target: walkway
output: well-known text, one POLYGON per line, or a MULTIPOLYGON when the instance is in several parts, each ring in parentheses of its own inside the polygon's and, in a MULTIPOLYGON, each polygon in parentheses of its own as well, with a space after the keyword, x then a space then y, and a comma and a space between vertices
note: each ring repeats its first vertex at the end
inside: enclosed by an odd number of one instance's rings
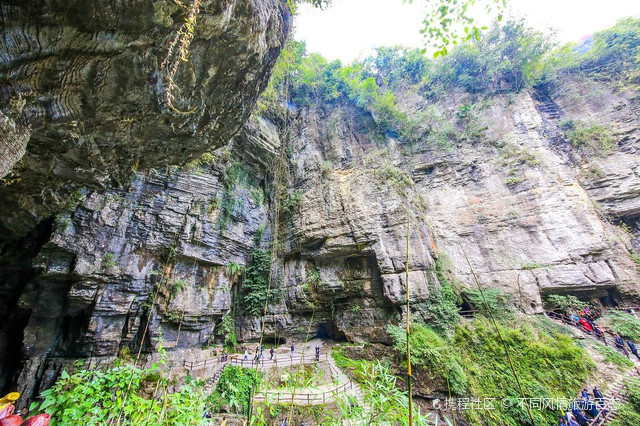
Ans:
MULTIPOLYGON (((254 397, 255 402, 262 402, 266 401, 280 403, 293 403, 297 405, 318 405, 336 401, 344 393, 354 396, 359 403, 363 405, 363 394, 359 385, 353 381, 337 367, 333 358, 327 353, 330 349, 324 348, 322 352, 317 359, 314 351, 316 346, 325 346, 325 341, 314 339, 306 343, 305 356, 285 354, 281 349, 285 347, 283 345, 273 359, 264 359, 260 361, 258 368, 262 370, 298 365, 307 365, 325 361, 329 366, 333 383, 311 388, 296 390, 295 395, 291 392, 269 391, 257 393, 254 397)), ((233 365, 249 369, 256 369, 256 364, 251 360, 244 360, 244 355, 237 354, 193 362, 184 360, 183 365, 189 372, 213 367, 213 373, 207 382, 205 389, 209 392, 213 390, 224 369, 229 365, 233 365)))
MULTIPOLYGON (((617 413, 615 409, 627 401, 627 391, 625 383, 628 378, 640 378, 640 361, 631 357, 626 348, 623 348, 626 356, 635 363, 635 368, 628 374, 620 374, 616 380, 612 383, 607 392, 612 395, 606 398, 605 408, 608 410, 605 416, 602 411, 599 416, 590 423, 590 425, 602 425, 615 418, 617 413)), ((573 319, 561 313, 550 311, 545 314, 554 320, 578 329, 585 335, 606 345, 615 348, 615 340, 614 333, 607 331, 602 335, 586 330, 581 324, 577 324, 573 319)))

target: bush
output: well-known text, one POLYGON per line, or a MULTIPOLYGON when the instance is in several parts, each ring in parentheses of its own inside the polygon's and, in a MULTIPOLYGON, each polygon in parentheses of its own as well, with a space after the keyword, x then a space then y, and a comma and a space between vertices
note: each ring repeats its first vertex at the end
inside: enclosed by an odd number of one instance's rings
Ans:
POLYGON ((32 404, 31 410, 43 410, 52 416, 51 425, 96 425, 115 424, 121 412, 123 424, 183 424, 185 418, 194 419, 194 424, 206 424, 201 418, 205 407, 204 382, 188 380, 177 392, 166 395, 166 407, 164 401, 158 402, 155 398, 147 399, 138 394, 144 381, 154 383, 160 380, 163 386, 168 386, 168 380, 161 377, 157 368, 141 369, 131 365, 127 365, 98 370, 80 370, 70 374, 64 371, 53 387, 41 393, 42 402, 32 404))
POLYGON ((610 311, 612 312, 602 319, 601 322, 610 324, 609 325, 610 330, 622 336, 636 341, 640 340, 640 320, 633 315, 617 311, 610 311))
MULTIPOLYGON (((461 366, 457 357, 448 345, 447 341, 427 326, 421 324, 413 323, 411 326, 410 343, 411 347, 411 356, 413 365, 425 367, 447 380, 449 380, 452 392, 456 394, 464 394, 466 386, 466 376, 461 366)), ((406 330, 400 327, 389 325, 386 330, 394 343, 394 348, 398 354, 402 354, 406 353, 406 330)))
MULTIPOLYGON (((499 327, 512 358, 526 397, 543 398, 572 398, 584 383, 588 375, 595 367, 585 350, 577 346, 569 335, 558 334, 536 333, 532 327, 528 325, 513 327, 502 322, 499 327)), ((472 323, 459 326, 450 351, 459 354, 467 376, 469 393, 476 397, 501 397, 518 399, 520 396, 502 344, 494 327, 487 319, 479 318, 472 323)), ((529 425, 530 421, 526 412, 515 405, 508 409, 496 404, 498 409, 481 411, 469 410, 464 413, 471 424, 529 425)), ((552 424, 557 418, 559 413, 548 410, 532 410, 537 424, 552 424)))
POLYGON ((214 412, 222 412, 226 411, 248 415, 249 399, 255 383, 255 389, 257 392, 259 383, 262 381, 263 373, 258 372, 257 377, 254 369, 247 369, 237 366, 229 366, 225 368, 217 382, 215 390, 208 399, 208 403, 214 412))
POLYGON ((438 287, 429 282, 429 300, 424 304, 417 306, 418 309, 431 328, 443 336, 447 336, 453 333, 456 325, 460 320, 458 313, 458 304, 461 303, 461 298, 459 293, 452 283, 452 274, 449 263, 442 254, 435 262, 435 272, 439 283, 438 287))
POLYGON ((572 314, 590 307, 589 303, 581 301, 576 297, 571 295, 561 295, 551 294, 546 297, 546 301, 553 309, 558 310, 568 315, 572 314))
POLYGON ((560 127, 564 130, 565 135, 574 147, 591 150, 597 154, 601 153, 605 154, 610 152, 617 143, 610 128, 597 124, 589 125, 581 121, 575 120, 565 120, 560 123, 560 127))

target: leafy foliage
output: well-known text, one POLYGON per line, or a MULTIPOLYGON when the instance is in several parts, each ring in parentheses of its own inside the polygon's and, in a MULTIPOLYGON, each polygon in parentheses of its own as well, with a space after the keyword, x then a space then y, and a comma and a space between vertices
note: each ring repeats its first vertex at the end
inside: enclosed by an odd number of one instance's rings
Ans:
POLYGON ((570 295, 561 295, 551 294, 546 297, 546 302, 551 305, 552 308, 558 310, 567 314, 572 314, 590 307, 589 303, 581 301, 577 297, 570 295))
POLYGON ((452 283, 453 280, 449 262, 442 254, 435 262, 435 271, 439 285, 434 285, 430 281, 429 286, 429 300, 425 303, 417 306, 424 318, 428 323, 430 327, 441 335, 446 336, 452 334, 460 319, 457 305, 462 301, 459 293, 452 283))
POLYGON ((479 314, 489 318, 489 309, 495 319, 511 319, 514 315, 514 307, 511 295, 504 293, 501 289, 491 288, 483 289, 482 292, 478 289, 473 288, 465 291, 464 296, 474 308, 478 310, 479 314))
MULTIPOLYGON (((359 404, 352 395, 345 395, 339 400, 340 416, 335 424, 343 424, 374 425, 386 424, 403 425, 408 425, 408 395, 396 387, 396 377, 392 372, 389 366, 378 361, 374 362, 359 361, 355 363, 355 372, 357 379, 361 384, 364 395, 364 405, 359 404)), ((414 424, 424 426, 428 425, 428 416, 423 416, 417 411, 417 407, 414 403, 414 424)))
POLYGON ((188 380, 177 392, 166 395, 166 405, 164 400, 158 401, 153 398, 148 399, 139 395, 143 383, 159 381, 166 387, 168 380, 160 375, 157 365, 149 369, 140 369, 131 365, 127 365, 98 370, 80 370, 70 374, 64 371, 53 387, 41 393, 42 402, 32 404, 31 410, 43 410, 52 416, 51 426, 72 424, 95 425, 114 424, 122 408, 122 416, 125 424, 153 424, 164 425, 183 424, 186 418, 194 419, 194 424, 205 424, 200 419, 205 406, 204 382, 188 380), (127 391, 130 380, 131 388, 127 391))
MULTIPOLYGON (((536 333, 530 325, 510 326, 503 324, 499 325, 500 331, 511 354, 520 382, 524 388, 525 396, 539 398, 572 398, 583 383, 594 366, 585 350, 578 347, 569 335, 540 332, 536 333)), ((496 410, 484 410, 480 412, 473 410, 465 412, 471 424, 479 424, 483 423, 507 425, 529 425, 530 421, 524 408, 519 408, 515 402, 520 395, 502 345, 495 330, 488 320, 479 317, 473 323, 459 326, 455 336, 451 350, 460 355, 461 362, 468 379, 468 389, 472 395, 482 398, 498 395, 513 399, 514 403, 511 407, 498 406, 496 410)), ((557 413, 546 410, 533 410, 536 424, 550 424, 557 419, 557 413)))
MULTIPOLYGON (((271 254, 267 251, 257 248, 252 253, 252 264, 244 271, 241 287, 241 300, 244 312, 249 315, 259 316, 263 311, 269 286, 269 282, 271 265, 271 254)), ((269 291, 269 304, 279 303, 283 297, 282 290, 279 285, 278 281, 273 282, 269 291)))
MULTIPOLYGON (((430 328, 422 324, 414 323, 411 327, 410 341, 412 358, 412 364, 418 366, 422 366, 448 380, 450 384, 452 393, 461 394, 465 392, 467 379, 464 371, 460 364, 460 359, 450 348, 447 341, 430 328)), ((394 343, 394 349, 399 353, 406 351, 406 330, 400 327, 389 325, 386 330, 394 343)))
POLYGON ((621 336, 635 340, 640 340, 640 319, 639 319, 632 315, 627 313, 616 311, 612 311, 600 320, 603 324, 607 324, 609 329, 621 336))
POLYGON ((621 20, 613 27, 594 34, 589 44, 578 46, 571 44, 562 46, 543 59, 538 80, 543 83, 556 83, 563 75, 578 74, 610 79, 615 78, 620 85, 629 82, 640 85, 640 63, 637 59, 640 54, 640 18, 630 17, 621 20))
MULTIPOLYGON (((524 408, 520 409, 515 402, 520 395, 498 334, 490 321, 479 316, 473 322, 458 325, 453 339, 445 339, 424 324, 413 324, 410 337, 413 364, 419 368, 424 368, 444 379, 448 378, 453 393, 482 398, 504 397, 512 400, 513 405, 509 407, 497 405, 495 410, 470 410, 463 412, 470 424, 529 425, 530 421, 524 408)), ((594 365, 585 350, 575 345, 571 336, 547 327, 541 330, 524 321, 515 326, 503 320, 499 322, 498 326, 508 348, 526 396, 538 398, 571 398, 583 384, 594 365)), ((395 353, 403 358, 406 348, 406 336, 404 328, 389 326, 388 332, 394 342, 395 353)), ((551 411, 535 410, 536 424, 551 424, 557 414, 551 411)))
MULTIPOLYGON (((474 19, 469 13, 477 3, 477 0, 448 1, 446 0, 434 0, 429 2, 429 11, 423 22, 425 26, 421 31, 433 47, 437 49, 433 56, 436 57, 447 54, 450 46, 455 46, 461 41, 474 39, 479 40, 481 30, 486 30, 486 27, 479 27, 475 24, 474 19), (456 30, 457 27, 463 27, 464 31, 464 35, 460 35, 456 30)), ((487 0, 480 2, 485 5, 485 10, 487 14, 492 14, 492 8, 496 9, 498 22, 502 20, 502 12, 506 5, 506 0, 487 0)), ((404 0, 412 4, 413 0, 404 0)))
MULTIPOLYGON (((224 411, 237 413, 248 414, 249 402, 249 398, 254 384, 255 374, 255 370, 230 365, 225 368, 217 382, 215 390, 209 398, 208 402, 214 412, 220 412, 224 411)), ((262 381, 263 373, 258 373, 256 387, 262 381)))
POLYGON ((229 348, 233 348, 237 343, 237 339, 235 329, 235 320, 232 314, 228 314, 223 317, 221 322, 215 330, 215 334, 218 336, 224 337, 224 345, 229 348))
POLYGON ((615 139, 610 128, 598 124, 588 125, 583 122, 575 120, 566 120, 560 123, 560 127, 566 132, 564 133, 574 147, 584 149, 588 149, 596 154, 602 153, 605 154, 610 152, 616 143, 615 139))

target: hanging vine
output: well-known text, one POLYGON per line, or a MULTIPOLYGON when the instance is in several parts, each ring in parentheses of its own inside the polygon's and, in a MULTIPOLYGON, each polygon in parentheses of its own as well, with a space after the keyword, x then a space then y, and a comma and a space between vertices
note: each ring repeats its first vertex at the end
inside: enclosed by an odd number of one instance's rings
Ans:
POLYGON ((201 0, 192 0, 188 6, 177 0, 173 1, 181 7, 188 7, 188 13, 185 21, 178 30, 168 47, 167 53, 160 67, 166 79, 166 83, 162 93, 163 100, 170 109, 179 114, 189 114, 193 113, 197 110, 197 106, 185 111, 181 110, 174 106, 175 92, 180 90, 175 81, 175 77, 179 68, 181 62, 188 62, 190 53, 189 48, 194 36, 197 22, 197 18, 200 11, 201 0))

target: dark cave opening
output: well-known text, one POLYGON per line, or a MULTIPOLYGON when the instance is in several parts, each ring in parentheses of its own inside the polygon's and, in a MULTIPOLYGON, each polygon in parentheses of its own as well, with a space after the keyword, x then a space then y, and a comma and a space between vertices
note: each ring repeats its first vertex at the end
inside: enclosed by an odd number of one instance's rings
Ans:
POLYGON ((345 334, 341 331, 340 331, 332 320, 328 320, 330 321, 323 322, 319 324, 316 333, 316 337, 324 339, 330 339, 339 342, 346 342, 347 340, 345 334))

